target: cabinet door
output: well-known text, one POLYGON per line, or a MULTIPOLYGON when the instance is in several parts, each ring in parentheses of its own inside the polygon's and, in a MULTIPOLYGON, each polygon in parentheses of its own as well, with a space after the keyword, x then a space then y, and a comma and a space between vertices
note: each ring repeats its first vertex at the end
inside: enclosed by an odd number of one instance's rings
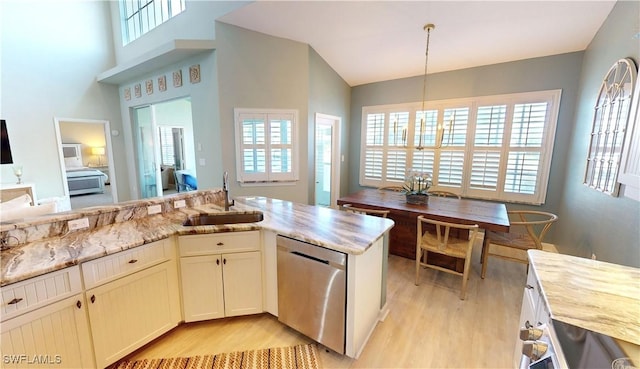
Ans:
POLYGON ((82 293, 6 321, 2 323, 1 350, 3 368, 51 368, 55 367, 66 368, 90 368, 95 367, 85 307, 82 293))
POLYGON ((165 263, 137 272, 128 276, 86 291, 87 302, 96 358, 97 367, 106 367, 176 326, 180 320, 180 316, 176 270, 174 261, 165 263))
POLYGON ((223 268, 225 316, 232 316, 262 313, 262 264, 260 252, 247 252, 243 253, 222 254, 223 268))
POLYGON ((224 317, 224 301, 222 277, 222 260, 220 255, 207 255, 182 258, 180 260, 182 283, 184 318, 185 322, 199 321, 224 317))

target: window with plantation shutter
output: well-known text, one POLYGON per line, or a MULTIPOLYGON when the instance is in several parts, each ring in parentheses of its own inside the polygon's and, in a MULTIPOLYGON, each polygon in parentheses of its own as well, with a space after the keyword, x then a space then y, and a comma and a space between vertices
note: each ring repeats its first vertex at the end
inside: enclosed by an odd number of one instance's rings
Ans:
POLYGON ((297 111, 293 110, 235 109, 237 165, 238 182, 247 184, 254 183, 287 182, 298 180, 297 168, 298 164, 296 127, 297 121, 297 111))
POLYGON ((545 200, 561 92, 560 90, 534 92, 429 102, 423 111, 420 103, 364 107, 360 185, 378 187, 401 184, 408 170, 432 173, 435 186, 467 197, 534 204, 542 204, 545 200))

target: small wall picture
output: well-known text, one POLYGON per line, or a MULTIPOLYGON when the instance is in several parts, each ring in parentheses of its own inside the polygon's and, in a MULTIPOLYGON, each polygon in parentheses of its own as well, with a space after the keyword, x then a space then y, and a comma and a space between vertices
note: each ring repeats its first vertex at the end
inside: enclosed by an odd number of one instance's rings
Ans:
POLYGON ((124 89, 124 97, 126 101, 132 100, 131 99, 131 91, 130 87, 128 87, 124 89))
POLYGON ((198 64, 190 67, 189 70, 190 81, 192 84, 199 83, 201 79, 200 72, 200 65, 198 64))
POLYGON ((153 81, 154 80, 150 79, 145 82, 146 87, 146 91, 147 95, 149 95, 153 94, 153 81))
POLYGON ((173 86, 176 87, 181 87, 182 85, 182 70, 178 70, 173 72, 173 86))
POLYGON ((162 92, 167 90, 166 81, 166 76, 164 75, 163 74, 160 78, 159 76, 157 81, 158 83, 158 90, 162 92))
POLYGON ((140 85, 139 83, 134 86, 134 91, 136 99, 141 97, 141 83, 140 85))

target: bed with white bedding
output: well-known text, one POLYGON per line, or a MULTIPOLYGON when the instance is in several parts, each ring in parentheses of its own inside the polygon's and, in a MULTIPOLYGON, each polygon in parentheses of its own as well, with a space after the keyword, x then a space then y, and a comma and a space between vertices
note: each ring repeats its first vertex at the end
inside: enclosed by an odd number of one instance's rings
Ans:
POLYGON ((104 193, 104 186, 108 178, 106 174, 98 170, 86 167, 82 167, 80 168, 66 169, 68 187, 70 196, 94 193, 104 193))
POLYGON ((62 144, 64 161, 68 187, 70 196, 95 193, 104 193, 104 186, 108 179, 107 175, 99 170, 83 166, 82 153, 81 155, 82 144, 62 144))

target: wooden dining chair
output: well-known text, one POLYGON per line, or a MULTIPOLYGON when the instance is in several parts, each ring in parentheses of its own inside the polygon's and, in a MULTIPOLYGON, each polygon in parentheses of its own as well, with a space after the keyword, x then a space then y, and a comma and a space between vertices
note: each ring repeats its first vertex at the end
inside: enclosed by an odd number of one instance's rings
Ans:
POLYGON ((381 217, 386 218, 390 211, 388 210, 370 209, 354 207, 352 204, 344 204, 340 206, 341 211, 342 210, 347 211, 352 213, 368 215, 372 215, 381 217))
POLYGON ((448 191, 440 190, 432 190, 428 191, 428 194, 432 196, 445 197, 455 197, 459 199, 461 199, 461 196, 452 192, 448 191))
POLYGON ((464 300, 466 296, 466 291, 470 268, 473 245, 479 229, 479 225, 466 225, 439 221, 425 218, 418 215, 417 222, 416 264, 415 267, 415 284, 419 286, 419 274, 421 266, 457 275, 462 276, 462 286, 460 295, 460 299, 464 300), (462 273, 435 265, 428 264, 427 256, 427 252, 437 253, 457 258, 464 259, 464 267, 462 273), (469 233, 469 237, 464 239, 454 238, 452 230, 464 231, 469 233), (427 231, 423 234, 423 224, 429 224, 435 227, 434 231, 427 231))
POLYGON ((488 262, 488 257, 492 256, 507 260, 528 264, 528 260, 526 254, 521 258, 503 253, 491 253, 491 246, 496 245, 508 248, 526 251, 530 249, 542 249, 542 240, 552 225, 558 218, 555 214, 539 211, 517 210, 507 211, 510 219, 510 232, 485 231, 484 239, 481 256, 482 263, 481 278, 485 278, 486 270, 488 262))

